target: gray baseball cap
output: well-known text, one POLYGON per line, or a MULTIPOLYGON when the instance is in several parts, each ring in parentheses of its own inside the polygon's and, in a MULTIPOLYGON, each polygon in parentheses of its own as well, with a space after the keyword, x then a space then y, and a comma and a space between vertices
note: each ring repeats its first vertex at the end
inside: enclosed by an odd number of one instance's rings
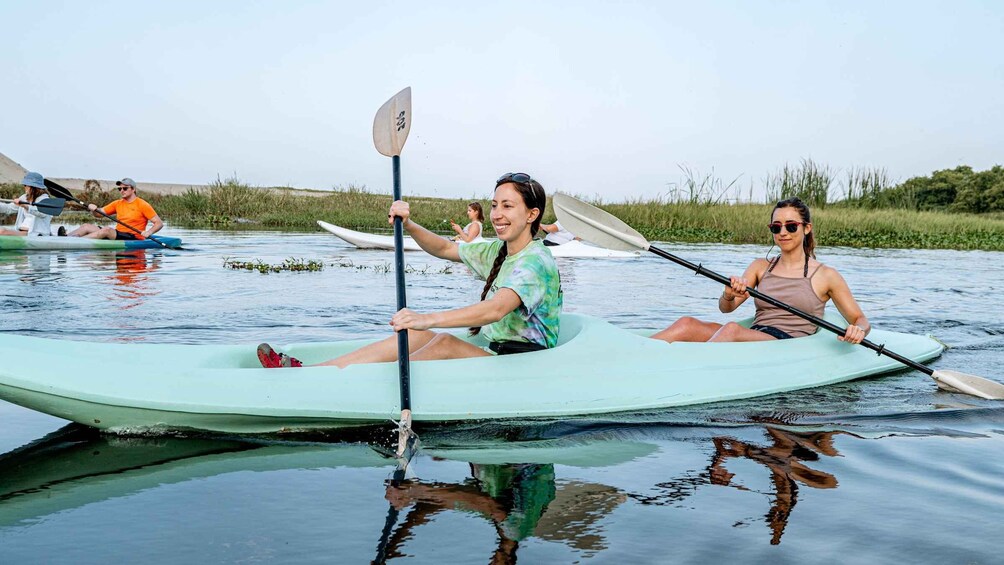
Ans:
POLYGON ((127 185, 135 189, 136 187, 136 183, 133 179, 126 177, 121 180, 116 182, 116 186, 123 186, 127 185))
POLYGON ((27 172, 23 178, 22 185, 24 185, 45 190, 46 188, 43 177, 40 173, 34 172, 27 172))

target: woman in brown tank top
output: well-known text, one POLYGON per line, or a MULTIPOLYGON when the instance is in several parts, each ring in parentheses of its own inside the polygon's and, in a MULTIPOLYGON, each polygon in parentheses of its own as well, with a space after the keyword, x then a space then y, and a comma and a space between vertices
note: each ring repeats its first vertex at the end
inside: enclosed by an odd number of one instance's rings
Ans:
MULTIPOLYGON (((773 210, 769 226, 774 242, 780 249, 780 255, 773 260, 759 259, 752 262, 741 277, 733 276, 718 300, 719 311, 726 313, 734 311, 748 298, 747 287, 756 288, 765 294, 821 318, 827 300, 832 300, 848 324, 845 334, 837 339, 850 343, 860 343, 870 331, 870 325, 842 276, 834 269, 817 262, 814 252, 815 244, 809 208, 799 199, 793 198, 778 202, 773 210)), ((813 324, 765 302, 755 299, 756 317, 750 329, 733 322, 722 324, 702 321, 692 317, 683 317, 651 338, 667 341, 718 341, 723 342, 762 341, 798 337, 813 334, 817 330, 813 324)))

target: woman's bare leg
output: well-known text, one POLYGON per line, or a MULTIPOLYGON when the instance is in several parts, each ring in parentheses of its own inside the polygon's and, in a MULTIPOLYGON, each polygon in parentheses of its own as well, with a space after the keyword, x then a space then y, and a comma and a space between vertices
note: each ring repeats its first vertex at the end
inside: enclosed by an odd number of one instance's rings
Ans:
POLYGON ((450 334, 438 333, 424 346, 411 354, 412 361, 468 358, 488 356, 491 354, 481 348, 450 334))
MULTIPOLYGON (((398 360, 397 338, 396 334, 382 340, 368 345, 333 359, 318 364, 315 366, 335 366, 342 368, 352 364, 365 363, 388 362, 398 360)), ((409 352, 413 354, 428 344, 438 333, 426 330, 408 330, 409 352)))
POLYGON ((677 341, 690 342, 704 342, 709 341, 716 332, 720 330, 723 326, 719 324, 711 322, 705 322, 689 316, 686 316, 679 319, 667 328, 651 336, 652 339, 658 339, 672 343, 677 341))
POLYGON ((746 342, 775 340, 776 338, 763 332, 746 328, 734 322, 728 322, 707 341, 714 342, 746 342))
POLYGON ((12 230, 4 228, 0 228, 0 235, 7 236, 23 236, 27 235, 27 232, 20 231, 16 230, 12 230))

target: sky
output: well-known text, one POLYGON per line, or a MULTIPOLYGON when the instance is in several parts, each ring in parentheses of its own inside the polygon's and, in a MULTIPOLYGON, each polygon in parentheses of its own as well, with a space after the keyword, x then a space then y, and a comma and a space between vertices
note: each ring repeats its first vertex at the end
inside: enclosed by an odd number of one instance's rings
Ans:
POLYGON ((698 178, 709 174, 760 198, 764 176, 807 157, 841 175, 854 168, 884 168, 894 181, 964 164, 982 170, 1004 161, 1004 3, 993 1, 747 1, 361 2, 259 1, 68 2, 0 0, 0 21, 5 22, 0 57, 4 86, 0 91, 0 153, 47 176, 201 184, 234 176, 251 185, 319 188, 363 186, 372 192, 391 192, 391 163, 372 146, 372 121, 379 106, 404 87, 413 87, 413 123, 401 157, 403 194, 448 197, 486 197, 501 173, 527 171, 550 191, 560 190, 611 202, 666 197, 689 170, 698 178))

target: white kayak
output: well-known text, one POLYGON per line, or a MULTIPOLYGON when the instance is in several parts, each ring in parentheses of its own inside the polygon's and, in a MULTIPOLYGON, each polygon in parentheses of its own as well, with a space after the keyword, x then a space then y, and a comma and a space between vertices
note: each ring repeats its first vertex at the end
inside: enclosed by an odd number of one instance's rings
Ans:
MULTIPOLYGON (((632 258, 640 256, 640 252, 632 252, 607 249, 579 241, 572 241, 561 245, 547 247, 555 258, 632 258)), ((318 220, 317 223, 320 227, 347 242, 361 249, 375 249, 394 250, 394 236, 365 233, 353 230, 318 220)), ((404 251, 422 251, 421 247, 412 238, 405 236, 404 241, 404 251)))

